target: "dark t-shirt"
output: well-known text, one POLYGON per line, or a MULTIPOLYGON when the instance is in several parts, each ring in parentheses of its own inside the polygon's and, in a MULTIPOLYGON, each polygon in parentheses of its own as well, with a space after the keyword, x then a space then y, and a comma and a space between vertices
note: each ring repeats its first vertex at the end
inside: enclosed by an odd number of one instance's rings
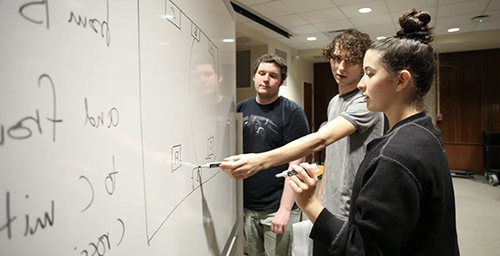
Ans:
MULTIPOLYGON (((276 101, 268 105, 261 105, 257 103, 255 97, 243 101, 237 104, 237 112, 243 113, 243 149, 244 153, 258 153, 268 151, 282 146, 296 139, 308 134, 309 130, 307 120, 303 109, 296 103, 284 97, 280 96, 276 101)), ((285 179, 275 177, 276 173, 280 173, 288 168, 288 163, 260 171, 256 174, 244 180, 244 207, 254 211, 277 211, 279 208, 285 179)))

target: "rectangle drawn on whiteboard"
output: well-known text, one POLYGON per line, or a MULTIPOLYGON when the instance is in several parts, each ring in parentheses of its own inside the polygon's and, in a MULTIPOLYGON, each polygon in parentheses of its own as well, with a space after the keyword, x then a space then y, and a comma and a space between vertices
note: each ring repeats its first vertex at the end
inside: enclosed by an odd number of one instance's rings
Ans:
POLYGON ((207 155, 206 159, 211 159, 211 158, 214 154, 214 138, 212 135, 211 137, 207 139, 207 155))
POLYGON ((191 32, 192 35, 199 43, 200 39, 200 34, 201 32, 199 28, 193 23, 192 22, 191 29, 192 27, 191 32))
POLYGON ((208 50, 212 57, 216 56, 215 55, 215 51, 216 47, 214 45, 211 41, 208 41, 208 50))
POLYGON ((171 152, 172 173, 176 170, 180 168, 182 164, 181 163, 181 146, 180 144, 172 147, 171 152))
POLYGON ((164 17, 180 30, 181 28, 181 10, 169 0, 166 0, 166 4, 165 15, 164 17))

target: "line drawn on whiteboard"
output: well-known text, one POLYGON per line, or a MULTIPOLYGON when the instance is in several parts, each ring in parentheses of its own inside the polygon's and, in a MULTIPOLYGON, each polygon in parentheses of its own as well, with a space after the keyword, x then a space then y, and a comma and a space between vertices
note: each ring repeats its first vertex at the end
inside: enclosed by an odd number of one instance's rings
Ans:
POLYGON ((165 11, 164 18, 168 20, 169 21, 180 30, 181 30, 181 12, 179 8, 173 3, 169 0, 166 0, 165 3, 165 11))
MULTIPOLYGON (((183 202, 193 194, 191 193, 193 193, 204 184, 205 184, 219 174, 219 172, 217 172, 202 183, 201 178, 199 180, 198 178, 195 180, 199 181, 199 185, 195 187, 193 187, 192 191, 187 194, 168 214, 166 218, 163 220, 159 226, 148 239, 148 245, 150 245, 151 239, 152 241, 154 237, 159 231, 162 227, 167 221, 170 217, 183 202)), ((201 169, 197 167, 198 168, 194 168, 193 171, 196 169, 201 169)))
POLYGON ((36 24, 43 24, 44 21, 43 20, 41 21, 35 20, 29 17, 24 13, 24 9, 29 7, 33 5, 38 5, 42 4, 45 5, 46 26, 47 29, 49 29, 49 12, 47 0, 42 0, 40 1, 34 2, 30 2, 23 5, 19 8, 19 14, 24 18, 27 20, 36 24))
POLYGON ((97 34, 101 35, 102 38, 105 38, 106 42, 106 45, 109 47, 111 39, 111 33, 109 23, 109 0, 106 0, 106 21, 101 21, 95 18, 91 18, 83 17, 83 19, 81 15, 78 15, 78 19, 76 16, 73 11, 71 11, 68 23, 71 23, 74 19, 74 21, 77 26, 81 26, 86 29, 87 25, 88 24, 91 29, 97 34), (100 28, 100 33, 99 32, 98 28, 100 28))
POLYGON ((87 206, 80 212, 82 212, 86 211, 92 204, 93 203, 95 194, 94 189, 92 185, 92 184, 88 178, 82 175, 83 176, 80 176, 79 180, 83 179, 86 180, 89 185, 91 189, 91 199, 87 206))
POLYGON ((171 157, 172 173, 178 169, 182 166, 182 162, 181 153, 182 148, 181 144, 179 144, 174 146, 173 146, 171 150, 171 157))

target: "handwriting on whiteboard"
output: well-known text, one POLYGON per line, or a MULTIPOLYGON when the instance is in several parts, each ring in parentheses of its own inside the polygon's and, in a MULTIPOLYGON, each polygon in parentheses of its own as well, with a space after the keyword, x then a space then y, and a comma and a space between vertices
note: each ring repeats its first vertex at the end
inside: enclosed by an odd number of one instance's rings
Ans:
MULTIPOLYGON (((43 131, 46 127, 42 124, 42 120, 40 116, 40 112, 37 108, 34 112, 34 115, 27 116, 22 118, 17 122, 13 124, 7 124, 7 126, 0 124, 0 146, 4 145, 7 137, 13 140, 24 140, 28 139, 34 135, 34 133, 38 133, 39 135, 43 135, 43 131)), ((60 119, 57 119, 56 98, 56 91, 54 83, 51 77, 46 74, 39 75, 38 84, 39 89, 44 85, 46 80, 52 91, 52 107, 53 111, 45 116, 48 121, 52 123, 52 141, 55 142, 56 140, 56 124, 60 123, 64 120, 60 119)))

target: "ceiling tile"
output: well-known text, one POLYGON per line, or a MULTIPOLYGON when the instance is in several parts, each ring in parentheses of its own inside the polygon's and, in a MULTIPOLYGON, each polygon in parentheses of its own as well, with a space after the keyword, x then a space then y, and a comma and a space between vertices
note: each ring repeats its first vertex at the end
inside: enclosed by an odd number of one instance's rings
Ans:
POLYGON ((345 15, 337 8, 329 8, 331 9, 327 9, 309 12, 301 13, 299 15, 309 22, 312 23, 318 23, 325 22, 333 20, 337 20, 346 19, 345 15))
POLYGON ((436 27, 435 31, 435 35, 447 35, 461 33, 471 32, 473 29, 475 25, 476 24, 466 24, 458 26, 460 29, 460 31, 452 33, 447 32, 448 29, 452 27, 436 27))
POLYGON ((486 19, 486 22, 493 21, 495 21, 500 20, 500 10, 496 10, 498 11, 488 11, 483 14, 485 15, 489 15, 490 17, 486 19))
POLYGON ((478 31, 494 29, 500 29, 500 21, 490 21, 492 22, 488 22, 477 24, 475 28, 474 27, 474 31, 478 31))
POLYGON ((500 1, 496 0, 492 0, 489 4, 487 8, 487 11, 500 10, 500 1))
POLYGON ((358 27, 358 31, 359 29, 360 31, 368 34, 372 40, 376 40, 377 37, 382 36, 388 37, 393 36, 396 34, 396 30, 395 30, 394 26, 382 25, 378 25, 376 26, 362 27, 358 27))
POLYGON ((341 10, 348 18, 363 17, 375 16, 379 14, 388 13, 389 11, 385 2, 386 1, 378 0, 360 4, 356 4, 340 7, 341 10), (359 9, 364 7, 368 7, 372 9, 372 12, 364 14, 358 12, 359 9))
POLYGON ((372 2, 374 0, 333 0, 337 6, 346 6, 346 5, 362 3, 372 2))
POLYGON ((236 3, 240 2, 245 5, 250 6, 258 4, 266 3, 271 2, 277 1, 275 0, 238 0, 240 1, 236 1, 236 3))
POLYGON ((447 28, 449 28, 467 24, 473 24, 475 23, 471 21, 471 17, 481 14, 482 13, 475 13, 475 14, 455 15, 457 16, 440 17, 438 18, 436 23, 436 27, 449 29, 447 28))
POLYGON ((482 12, 485 10, 489 0, 471 0, 473 1, 469 1, 460 3, 444 5, 439 5, 437 11, 438 18, 439 17, 444 17, 448 16, 466 14, 473 13, 482 12))
POLYGON ((300 42, 308 43, 312 41, 307 41, 307 37, 311 37, 313 36, 317 38, 316 42, 317 41, 328 41, 331 39, 324 34, 325 33, 319 32, 317 33, 306 34, 295 36, 297 40, 302 41, 300 42))
POLYGON ((308 24, 308 21, 307 21, 298 15, 296 14, 290 14, 292 15, 288 15, 279 17, 272 18, 275 22, 282 26, 286 28, 302 25, 304 25, 308 24))
POLYGON ((356 27, 362 27, 378 25, 389 24, 393 24, 391 15, 388 13, 384 14, 382 14, 374 16, 366 17, 352 18, 351 21, 354 25, 356 27))
POLYGON ((306 0, 308 1, 302 0, 281 0, 281 2, 285 4, 287 6, 293 11, 297 13, 301 13, 304 12, 317 10, 336 7, 335 6, 335 4, 330 0, 306 0))
POLYGON ((353 24, 347 19, 343 19, 345 20, 330 21, 328 22, 316 23, 312 24, 319 30, 323 32, 327 32, 336 30, 345 29, 353 27, 353 24))
POLYGON ((313 26, 311 25, 303 25, 301 26, 291 27, 290 30, 294 33, 298 35, 306 34, 315 33, 319 32, 319 30, 313 26))
POLYGON ((426 10, 426 8, 433 7, 437 5, 437 0, 386 0, 388 8, 389 8, 390 12, 402 12, 406 10, 411 8, 415 8, 418 10, 426 10))
POLYGON ((450 4, 460 3, 470 1, 472 0, 439 0, 439 5, 443 5, 450 4))
POLYGON ((297 37, 291 36, 290 38, 282 37, 277 39, 280 41, 284 43, 289 45, 294 44, 296 44, 303 43, 296 38, 297 37))
POLYGON ((293 13, 290 9, 281 2, 279 1, 274 1, 272 2, 266 3, 252 6, 252 9, 263 15, 268 18, 272 17, 276 17, 288 15, 293 13))
POLYGON ((327 43, 328 45, 329 41, 315 41, 311 42, 305 43, 307 45, 311 48, 323 48, 327 43))

